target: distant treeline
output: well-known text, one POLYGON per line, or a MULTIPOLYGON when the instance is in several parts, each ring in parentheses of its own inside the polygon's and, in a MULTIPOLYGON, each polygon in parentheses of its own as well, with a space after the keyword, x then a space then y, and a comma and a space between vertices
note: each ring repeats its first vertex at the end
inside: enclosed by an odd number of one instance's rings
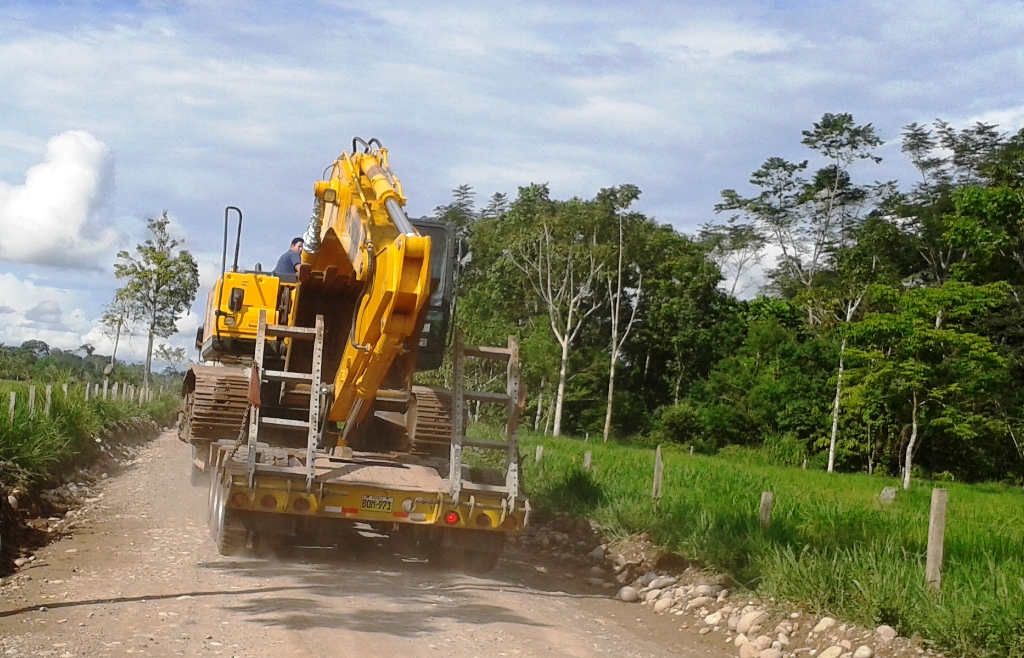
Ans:
MULTIPOLYGON (((526 185, 512 201, 498 193, 480 210, 468 185, 455 189, 453 202, 436 209, 435 218, 457 225, 464 242, 456 323, 471 343, 503 344, 508 333, 519 335, 529 395, 524 421, 546 432, 602 437, 611 371, 615 368, 610 436, 687 443, 704 452, 752 450, 777 463, 851 471, 926 472, 955 479, 1020 481, 1024 473, 1024 307, 1024 131, 1009 137, 990 124, 958 129, 944 123, 905 126, 901 149, 919 174, 911 186, 855 180, 870 177, 880 140, 870 124, 859 125, 847 114, 828 114, 802 134, 811 162, 770 158, 749 177, 749 193, 723 189, 718 220, 689 236, 631 209, 641 190, 631 184, 601 190, 593 199, 552 199, 547 185, 526 185), (782 255, 760 276, 764 283, 753 301, 739 300, 750 274, 769 250, 782 255)), ((476 386, 486 386, 494 373, 473 370, 476 386)))
MULTIPOLYGON (((74 350, 64 350, 51 346, 40 340, 29 340, 16 347, 0 345, 0 380, 40 381, 45 382, 78 382, 101 383, 104 378, 104 369, 113 362, 109 355, 97 354, 93 346, 86 344, 74 350)), ((143 379, 143 364, 126 364, 119 360, 113 360, 114 366, 109 376, 110 382, 121 382, 141 386, 143 379)), ((160 377, 154 380, 156 385, 173 385, 181 380, 174 368, 168 367, 160 377)))

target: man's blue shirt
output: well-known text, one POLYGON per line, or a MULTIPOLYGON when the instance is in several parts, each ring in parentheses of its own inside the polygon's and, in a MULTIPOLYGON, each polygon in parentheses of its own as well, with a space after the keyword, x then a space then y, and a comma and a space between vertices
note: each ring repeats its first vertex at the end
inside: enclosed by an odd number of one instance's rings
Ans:
POLYGON ((296 272, 296 266, 301 263, 301 255, 292 250, 288 250, 280 257, 274 270, 274 274, 281 274, 294 275, 296 272))

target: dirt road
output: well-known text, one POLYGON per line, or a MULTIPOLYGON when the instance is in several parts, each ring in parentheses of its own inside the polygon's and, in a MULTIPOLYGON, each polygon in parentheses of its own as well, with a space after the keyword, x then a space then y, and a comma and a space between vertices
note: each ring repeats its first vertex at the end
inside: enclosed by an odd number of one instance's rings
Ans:
POLYGON ((186 448, 169 431, 145 448, 125 473, 102 483, 100 496, 84 508, 74 533, 38 551, 35 561, 4 581, 0 606, 0 656, 222 656, 328 657, 347 656, 399 658, 409 656, 720 656, 731 655, 667 619, 610 599, 608 591, 586 585, 583 576, 565 572, 558 563, 513 547, 487 578, 447 573, 420 562, 411 562, 380 548, 352 553, 326 549, 299 551, 288 559, 226 558, 217 555, 205 524, 206 491, 188 485, 186 448))

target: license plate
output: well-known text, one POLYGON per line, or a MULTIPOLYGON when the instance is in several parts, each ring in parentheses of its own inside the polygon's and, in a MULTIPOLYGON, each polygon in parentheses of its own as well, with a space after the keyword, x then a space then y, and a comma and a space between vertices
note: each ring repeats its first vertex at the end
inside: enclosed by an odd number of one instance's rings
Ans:
POLYGON ((393 498, 389 497, 369 496, 363 496, 361 499, 360 511, 364 511, 381 512, 388 513, 392 512, 393 498))

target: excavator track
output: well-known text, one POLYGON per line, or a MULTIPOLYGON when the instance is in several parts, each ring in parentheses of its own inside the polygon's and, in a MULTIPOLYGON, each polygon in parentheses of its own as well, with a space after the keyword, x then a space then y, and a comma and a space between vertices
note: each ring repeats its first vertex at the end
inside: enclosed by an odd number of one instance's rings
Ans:
POLYGON ((412 386, 412 393, 415 398, 416 418, 414 430, 411 434, 410 451, 414 454, 448 457, 450 452, 452 429, 452 393, 449 389, 423 386, 412 386))
POLYGON ((248 393, 249 381, 248 368, 194 365, 188 370, 183 383, 183 405, 179 426, 179 439, 188 443, 215 441, 222 439, 236 439, 244 422, 248 405, 248 393))

